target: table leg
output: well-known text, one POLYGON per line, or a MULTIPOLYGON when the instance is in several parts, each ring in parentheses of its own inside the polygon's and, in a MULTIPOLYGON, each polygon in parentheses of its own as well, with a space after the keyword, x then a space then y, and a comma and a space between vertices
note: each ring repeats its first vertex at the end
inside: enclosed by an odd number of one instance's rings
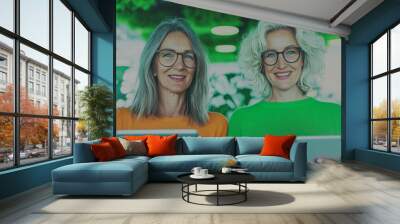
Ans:
POLYGON ((217 184, 217 206, 219 206, 219 184, 217 184))
POLYGON ((197 184, 195 184, 195 192, 197 192, 198 191, 197 186, 197 184))
POLYGON ((247 185, 247 181, 245 184, 245 201, 247 201, 247 191, 248 193, 247 185))

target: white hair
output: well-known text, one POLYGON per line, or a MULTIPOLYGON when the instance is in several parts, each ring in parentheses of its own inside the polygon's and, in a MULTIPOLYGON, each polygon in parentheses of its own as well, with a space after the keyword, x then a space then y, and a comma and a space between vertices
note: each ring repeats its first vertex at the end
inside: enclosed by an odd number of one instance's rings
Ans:
POLYGON ((271 32, 277 30, 286 29, 293 32, 300 47, 303 52, 303 69, 302 74, 297 84, 304 94, 311 96, 316 96, 319 91, 320 87, 319 83, 325 69, 324 59, 325 49, 325 45, 324 40, 321 36, 314 32, 288 26, 275 24, 267 22, 259 22, 257 28, 248 33, 241 43, 239 55, 239 65, 244 75, 255 83, 257 90, 261 92, 265 98, 271 96, 271 85, 263 73, 262 52, 267 49, 266 39, 266 35, 271 32))

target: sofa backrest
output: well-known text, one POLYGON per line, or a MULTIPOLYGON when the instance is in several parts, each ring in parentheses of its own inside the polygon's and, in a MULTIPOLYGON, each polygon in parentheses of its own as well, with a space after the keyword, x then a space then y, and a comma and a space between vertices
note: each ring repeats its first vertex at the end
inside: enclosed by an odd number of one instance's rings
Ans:
POLYGON ((182 137, 177 147, 178 154, 191 154, 189 155, 198 154, 220 154, 235 155, 235 142, 233 137, 182 137))
MULTIPOLYGON (((251 154, 258 154, 260 153, 264 143, 264 137, 236 137, 236 155, 251 154)), ((296 152, 296 149, 299 143, 304 141, 296 139, 292 145, 290 151, 290 157, 292 158, 296 152)))
POLYGON ((264 142, 264 138, 262 137, 236 137, 236 155, 251 154, 259 154, 263 146, 264 142))
POLYGON ((100 143, 100 140, 92 140, 94 141, 89 141, 77 143, 75 143, 74 151, 73 156, 73 163, 77 163, 94 162, 96 161, 94 155, 91 150, 91 144, 96 144, 100 143))

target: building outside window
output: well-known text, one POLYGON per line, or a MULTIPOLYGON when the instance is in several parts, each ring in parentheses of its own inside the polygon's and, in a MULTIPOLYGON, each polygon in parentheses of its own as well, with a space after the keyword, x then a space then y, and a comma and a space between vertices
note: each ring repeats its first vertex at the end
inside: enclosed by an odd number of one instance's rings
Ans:
POLYGON ((0 120, 3 130, 0 134, 0 152, 5 159, 0 160, 0 170, 8 169, 61 157, 72 155, 74 141, 86 139, 86 131, 82 127, 76 128, 78 123, 79 115, 72 110, 64 107, 79 102, 78 89, 73 92, 71 88, 65 88, 65 86, 79 83, 82 75, 89 80, 91 73, 89 68, 90 62, 81 60, 90 58, 90 33, 86 25, 78 18, 65 1, 59 0, 46 0, 36 0, 34 1, 19 1, 18 13, 10 12, 19 22, 15 30, 4 31, 0 28, 0 82, 13 87, 10 92, 0 91, 0 96, 14 96, 14 90, 19 89, 22 93, 19 98, 12 98, 6 102, 10 105, 3 104, 6 101, 0 101, 0 120), (19 58, 20 69, 17 78, 20 84, 19 88, 15 88, 13 69, 17 65, 13 58, 19 58), (50 82, 49 78, 53 78, 53 89, 47 94, 50 82), (15 113, 13 109, 5 111, 4 108, 14 108, 15 104, 20 110, 15 113), (57 99, 62 95, 63 105, 57 105, 57 99), (44 133, 35 136, 35 140, 29 133, 44 133), (18 133, 14 134, 14 125, 17 125, 18 133), (60 80, 65 81, 61 88, 59 84, 60 80), (53 99, 54 105, 50 105, 50 99, 53 99), (73 80, 76 73, 81 74, 73 80), (51 106, 53 113, 48 109, 51 106), (74 61, 71 55, 75 55, 74 61), (63 58, 59 61, 55 58, 63 58), (38 10, 43 13, 37 14, 38 10), (48 24, 52 24, 51 29, 48 24), (82 45, 88 49, 83 49, 82 45), (54 71, 51 75, 49 71, 54 71))

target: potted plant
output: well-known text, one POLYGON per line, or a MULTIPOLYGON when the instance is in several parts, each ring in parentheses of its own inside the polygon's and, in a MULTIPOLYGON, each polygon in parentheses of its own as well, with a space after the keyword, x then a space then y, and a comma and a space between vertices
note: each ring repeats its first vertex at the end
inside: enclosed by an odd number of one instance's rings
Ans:
POLYGON ((109 133, 107 131, 112 125, 112 120, 113 97, 112 93, 109 88, 104 85, 100 84, 96 84, 87 87, 82 91, 80 92, 79 105, 82 110, 81 117, 83 121, 82 123, 86 125, 88 133, 89 140, 100 138, 105 136, 109 136, 109 133))

